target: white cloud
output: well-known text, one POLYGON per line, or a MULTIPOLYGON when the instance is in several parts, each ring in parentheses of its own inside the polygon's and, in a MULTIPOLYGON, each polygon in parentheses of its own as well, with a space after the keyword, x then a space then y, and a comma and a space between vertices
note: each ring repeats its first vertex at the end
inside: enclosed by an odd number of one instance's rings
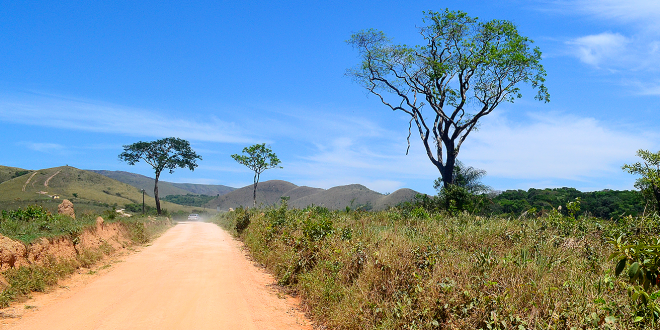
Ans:
POLYGON ((549 114, 529 114, 530 123, 525 124, 515 123, 502 116, 493 116, 484 122, 480 130, 468 139, 459 157, 467 164, 488 170, 488 176, 517 179, 542 180, 546 179, 581 180, 591 180, 598 177, 606 182, 612 174, 619 175, 623 164, 635 159, 634 152, 639 149, 652 149, 658 146, 642 133, 632 133, 620 131, 608 127, 595 119, 557 113, 549 114))
POLYGON ((605 32, 600 34, 581 37, 566 42, 573 48, 572 52, 583 62, 598 67, 604 62, 610 63, 613 61, 625 61, 627 47, 631 40, 618 33, 605 32))
POLYGON ((95 132, 114 133, 135 136, 159 137, 174 136, 192 140, 217 142, 240 143, 254 142, 252 138, 241 128, 234 124, 214 118, 203 118, 195 119, 188 117, 173 117, 150 110, 113 105, 55 97, 35 95, 29 96, 15 96, 11 97, 0 95, 0 120, 24 124, 95 132))
POLYGON ((611 27, 616 32, 605 32, 573 38, 565 43, 569 46, 569 53, 578 58, 583 62, 603 69, 616 70, 655 70, 660 69, 657 64, 660 59, 660 19, 660 1, 654 0, 631 0, 627 1, 613 0, 553 0, 545 1, 541 0, 540 3, 551 4, 540 10, 554 10, 567 15, 577 15, 601 21, 611 27))

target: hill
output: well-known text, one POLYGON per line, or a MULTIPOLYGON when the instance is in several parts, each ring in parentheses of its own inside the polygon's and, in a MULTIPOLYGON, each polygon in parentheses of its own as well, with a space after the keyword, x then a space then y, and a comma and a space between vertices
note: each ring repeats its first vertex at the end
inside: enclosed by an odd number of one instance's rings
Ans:
MULTIPOLYGON (((360 207, 366 209, 381 210, 398 204, 402 202, 412 200, 417 193, 410 189, 400 189, 389 195, 384 195, 371 190, 364 186, 356 184, 334 187, 327 190, 323 189, 304 186, 298 186, 290 182, 278 180, 272 180, 259 183, 257 193, 257 203, 262 206, 268 206, 280 203, 281 197, 288 196, 290 207, 303 208, 312 205, 323 206, 333 210, 339 210, 348 207, 354 209, 360 207)), ((249 185, 218 197, 205 205, 209 207, 224 210, 241 206, 251 206, 253 197, 253 186, 249 185)))
POLYGON ((4 182, 13 178, 27 174, 31 172, 31 171, 19 168, 3 166, 0 166, 0 183, 4 182))
MULTIPOLYGON (((142 193, 138 188, 90 171, 81 170, 70 166, 52 168, 32 171, 28 174, 13 178, 0 183, 0 208, 5 209, 13 209, 31 204, 40 204, 52 210, 63 199, 70 199, 76 206, 77 211, 84 209, 90 209, 96 211, 101 211, 113 206, 120 208, 127 204, 142 203, 142 193)), ((163 202, 163 208, 173 211, 191 212, 192 208, 171 203, 163 202)), ((146 198, 145 205, 156 206, 153 198, 146 198)))
MULTIPOLYGON (((236 189, 235 188, 222 185, 210 185, 186 183, 173 183, 165 181, 159 181, 159 196, 178 195, 185 195, 190 194, 214 196, 223 195, 236 189)), ((121 171, 93 170, 88 170, 141 189, 145 190, 146 194, 153 196, 154 183, 154 179, 149 177, 133 173, 121 171)))

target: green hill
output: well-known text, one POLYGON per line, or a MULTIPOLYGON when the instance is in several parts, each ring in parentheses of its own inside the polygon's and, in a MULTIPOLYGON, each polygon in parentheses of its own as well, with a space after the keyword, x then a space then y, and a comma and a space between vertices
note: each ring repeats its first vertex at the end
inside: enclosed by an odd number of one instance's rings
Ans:
MULTIPOLYGON (((33 204, 39 204, 52 210, 64 199, 69 199, 74 203, 77 212, 88 210, 99 212, 114 206, 121 209, 125 204, 142 203, 142 192, 137 188, 132 186, 93 172, 82 170, 68 166, 63 166, 35 171, 0 183, 0 209, 13 209, 33 204)), ((193 208, 162 201, 162 207, 172 212, 180 211, 187 212, 192 212, 193 208)), ((151 198, 145 198, 145 205, 155 206, 155 201, 151 198)))
POLYGON ((31 172, 31 171, 19 168, 3 166, 0 166, 0 183, 4 182, 13 178, 27 174, 31 172))
MULTIPOLYGON (((189 194, 214 196, 223 195, 236 189, 234 188, 222 185, 209 185, 185 183, 173 183, 165 181, 159 181, 159 195, 164 197, 170 195, 185 195, 189 194)), ((149 177, 133 173, 121 171, 93 170, 88 170, 141 189, 144 189, 147 194, 153 197, 154 179, 149 177)))

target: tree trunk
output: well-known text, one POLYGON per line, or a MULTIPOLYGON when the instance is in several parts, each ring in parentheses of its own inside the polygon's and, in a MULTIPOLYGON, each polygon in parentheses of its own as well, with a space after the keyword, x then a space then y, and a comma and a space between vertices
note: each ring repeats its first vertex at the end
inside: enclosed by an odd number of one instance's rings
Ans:
POLYGON ((155 199, 156 206, 158 215, 161 215, 161 208, 159 198, 158 189, 158 185, 159 175, 158 173, 155 177, 154 195, 155 199))
POLYGON ((253 194, 253 207, 256 207, 256 194, 259 177, 259 176, 256 172, 254 177, 253 194))
POLYGON ((453 174, 455 166, 456 160, 456 155, 454 150, 453 141, 444 143, 446 148, 447 158, 444 164, 444 168, 439 168, 440 173, 442 177, 444 188, 448 188, 449 185, 454 183, 454 178, 453 174))

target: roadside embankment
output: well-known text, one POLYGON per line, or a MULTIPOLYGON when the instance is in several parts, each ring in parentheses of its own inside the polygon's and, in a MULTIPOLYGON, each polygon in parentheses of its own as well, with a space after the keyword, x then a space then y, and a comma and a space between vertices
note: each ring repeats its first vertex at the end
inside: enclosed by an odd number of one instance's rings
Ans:
POLYGON ((119 252, 136 244, 146 243, 172 225, 170 218, 142 217, 121 218, 113 217, 108 222, 99 216, 85 215, 76 220, 70 216, 58 214, 54 215, 39 207, 31 207, 27 209, 2 213, 0 223, 0 307, 7 307, 11 301, 23 299, 32 292, 43 292, 63 278, 83 267, 87 268, 107 256, 119 252))

